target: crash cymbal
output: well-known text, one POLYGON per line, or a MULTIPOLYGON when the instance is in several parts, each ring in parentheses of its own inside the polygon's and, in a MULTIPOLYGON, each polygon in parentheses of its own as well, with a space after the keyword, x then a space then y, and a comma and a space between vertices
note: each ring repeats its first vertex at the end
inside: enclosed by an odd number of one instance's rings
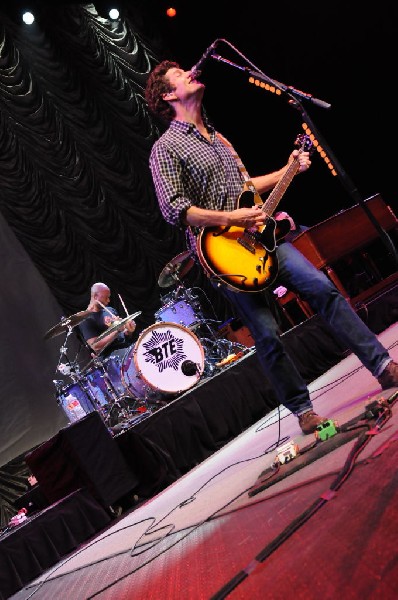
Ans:
POLYGON ((111 333, 117 330, 123 326, 128 322, 135 319, 138 316, 143 312, 139 311, 135 313, 124 318, 110 326, 101 334, 94 340, 94 343, 101 340, 106 337, 111 333))
POLYGON ((161 272, 158 281, 158 285, 161 287, 169 287, 176 284, 176 282, 184 277, 194 265, 194 261, 191 251, 186 251, 175 256, 169 263, 168 262, 161 272))
POLYGON ((88 310, 84 310, 74 314, 67 317, 63 317, 61 321, 46 332, 43 338, 45 340, 50 339, 65 332, 69 328, 73 328, 87 318, 92 312, 88 310))

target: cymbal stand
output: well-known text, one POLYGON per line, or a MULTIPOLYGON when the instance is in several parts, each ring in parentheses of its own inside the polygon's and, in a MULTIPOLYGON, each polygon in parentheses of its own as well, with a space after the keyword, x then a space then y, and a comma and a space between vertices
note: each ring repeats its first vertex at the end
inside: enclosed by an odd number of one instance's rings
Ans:
MULTIPOLYGON (((75 361, 71 362, 68 356, 67 349, 67 341, 73 330, 72 326, 68 325, 64 342, 60 349, 60 356, 57 364, 56 371, 59 371, 62 375, 70 377, 72 383, 77 384, 84 392, 93 410, 97 410, 97 401, 92 391, 86 383, 76 359, 75 361), (65 363, 61 362, 63 356, 65 359, 65 363)), ((65 388, 65 382, 61 380, 53 380, 56 390, 56 394, 57 402, 60 403, 62 394, 65 388)))
POLYGON ((80 376, 80 372, 79 365, 74 360, 73 364, 68 357, 67 348, 67 342, 69 337, 72 333, 73 329, 70 325, 68 325, 64 342, 60 349, 60 354, 56 368, 56 372, 58 371, 64 375, 70 377, 73 383, 77 382, 80 376), (61 362, 64 356, 65 363, 61 362))

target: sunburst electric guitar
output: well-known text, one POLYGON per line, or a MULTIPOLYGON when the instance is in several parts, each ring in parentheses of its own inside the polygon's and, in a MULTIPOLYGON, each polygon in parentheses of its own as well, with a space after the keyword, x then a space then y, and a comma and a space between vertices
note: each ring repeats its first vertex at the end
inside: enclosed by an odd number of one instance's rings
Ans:
MULTIPOLYGON (((264 202, 252 185, 252 190, 246 189, 240 194, 236 208, 249 207, 259 203, 266 217, 264 226, 247 229, 236 226, 225 227, 219 226, 211 226, 202 228, 197 237, 197 248, 199 260, 207 275, 212 279, 225 284, 234 291, 257 292, 263 291, 273 283, 277 275, 278 267, 276 252, 277 243, 285 237, 291 228, 288 219, 276 220, 272 217, 279 203, 299 168, 299 157, 297 156, 290 164, 282 177, 264 202)), ((312 151, 312 143, 307 135, 299 135, 295 143, 300 153, 312 151)))

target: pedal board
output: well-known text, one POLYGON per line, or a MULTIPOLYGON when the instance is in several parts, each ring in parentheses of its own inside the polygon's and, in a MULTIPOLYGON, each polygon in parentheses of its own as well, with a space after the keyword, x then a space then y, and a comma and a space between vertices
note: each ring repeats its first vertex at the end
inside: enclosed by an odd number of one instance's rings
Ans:
POLYGON ((376 419, 388 408, 392 407, 398 399, 398 388, 378 393, 368 398, 365 405, 365 411, 349 421, 341 425, 330 419, 319 425, 315 434, 315 442, 306 446, 299 448, 297 444, 291 440, 286 444, 278 449, 277 459, 273 465, 262 472, 255 483, 249 491, 247 496, 252 497, 260 493, 313 462, 321 458, 330 452, 357 438, 362 428, 357 425, 370 419, 376 419))

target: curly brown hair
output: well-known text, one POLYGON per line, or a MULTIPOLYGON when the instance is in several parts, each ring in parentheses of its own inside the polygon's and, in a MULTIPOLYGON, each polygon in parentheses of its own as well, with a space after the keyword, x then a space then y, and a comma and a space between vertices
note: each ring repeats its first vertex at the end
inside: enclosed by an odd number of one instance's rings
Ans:
POLYGON ((164 94, 173 90, 165 76, 168 70, 172 68, 180 68, 180 66, 177 62, 166 60, 164 60, 155 67, 151 72, 146 83, 145 94, 145 98, 150 109, 154 114, 169 122, 174 118, 175 114, 174 108, 162 98, 164 94))

